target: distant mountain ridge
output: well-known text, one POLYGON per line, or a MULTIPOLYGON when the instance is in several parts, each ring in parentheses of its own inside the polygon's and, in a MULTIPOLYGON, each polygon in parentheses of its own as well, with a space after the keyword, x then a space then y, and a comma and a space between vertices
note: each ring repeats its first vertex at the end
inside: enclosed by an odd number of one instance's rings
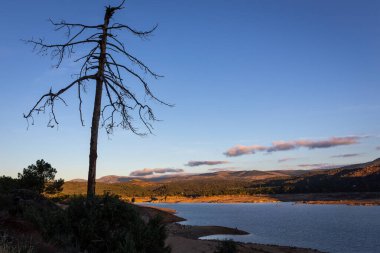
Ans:
MULTIPOLYGON (((241 180, 260 180, 272 178, 279 178, 288 177, 292 176, 305 174, 309 172, 308 170, 286 170, 264 171, 253 170, 249 171, 223 171, 206 173, 198 174, 171 174, 155 177, 139 177, 110 175, 101 177, 96 180, 97 182, 113 184, 114 183, 119 183, 136 181, 155 182, 167 182, 179 180, 190 180, 211 179, 215 179, 226 180, 230 179, 241 180)), ((87 182, 87 180, 83 179, 74 179, 67 182, 87 182)))
POLYGON ((379 166, 380 164, 380 158, 378 158, 374 160, 373 161, 364 163, 356 164, 351 165, 343 166, 342 169, 354 169, 361 168, 369 166, 379 166))
MULTIPOLYGON (((333 169, 301 170, 247 171, 222 171, 192 175, 167 175, 154 178, 122 177, 113 175, 99 178, 98 183, 98 193, 109 191, 119 195, 128 197, 135 196, 178 196, 192 198, 197 198, 201 196, 234 195, 281 194, 336 193, 369 192, 376 192, 380 193, 380 158, 371 162, 340 167, 333 169)), ((78 182, 66 182, 64 186, 64 192, 67 194, 84 194, 86 191, 86 182, 75 180, 78 182)))
MULTIPOLYGON (((373 166, 380 166, 380 157, 374 161, 358 164, 349 165, 331 169, 301 170, 284 170, 262 171, 254 170, 246 171, 222 171, 197 174, 169 174, 161 176, 148 178, 144 177, 121 176, 113 175, 104 176, 96 180, 99 182, 109 184, 129 182, 169 182, 180 181, 203 180, 230 180, 251 181, 255 181, 273 179, 284 179, 296 177, 306 177, 315 175, 330 174, 338 170, 341 171, 353 170, 361 168, 365 168, 373 166)), ((68 182, 87 182, 83 179, 73 179, 68 182)), ((371 172, 371 169, 367 170, 371 172)))
POLYGON ((266 181, 261 185, 265 188, 276 193, 310 193, 333 192, 380 192, 380 158, 373 161, 368 163, 351 165, 333 169, 312 171, 306 174, 289 178, 285 178, 266 181))

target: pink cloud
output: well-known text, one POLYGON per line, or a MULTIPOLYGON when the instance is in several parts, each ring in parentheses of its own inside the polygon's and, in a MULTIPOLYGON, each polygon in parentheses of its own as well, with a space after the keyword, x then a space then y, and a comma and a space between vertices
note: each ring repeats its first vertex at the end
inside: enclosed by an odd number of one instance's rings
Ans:
POLYGON ((353 157, 360 156, 360 154, 356 153, 352 153, 354 154, 349 154, 335 155, 331 156, 331 158, 344 158, 353 157))
POLYGON ((196 167, 194 166, 209 165, 216 165, 230 163, 227 161, 190 161, 184 166, 196 167))
POLYGON ((277 141, 272 143, 274 144, 265 151, 271 152, 280 151, 282 151, 291 150, 296 148, 296 144, 292 142, 281 141, 277 141))
POLYGON ((248 146, 238 145, 236 146, 231 148, 224 153, 226 156, 230 156, 230 157, 234 156, 238 156, 246 154, 253 154, 257 151, 263 151, 267 150, 267 147, 256 145, 248 146))
POLYGON ((183 169, 167 168, 156 168, 152 169, 148 168, 145 168, 141 170, 137 170, 130 173, 130 176, 139 176, 139 177, 152 175, 156 173, 156 174, 173 173, 183 172, 184 171, 183 169))
POLYGON ((326 140, 314 141, 307 140, 303 140, 295 141, 295 145, 302 147, 306 147, 310 149, 321 148, 327 148, 344 145, 348 145, 357 144, 360 137, 356 136, 351 136, 347 137, 333 137, 326 140))
POLYGON ((298 165, 299 167, 313 169, 331 169, 338 168, 344 166, 344 165, 329 164, 325 163, 317 163, 315 164, 302 164, 298 165))
POLYGON ((291 150, 302 147, 311 149, 324 148, 328 148, 345 145, 350 145, 357 144, 360 138, 365 138, 358 136, 349 136, 347 137, 332 137, 328 139, 322 140, 306 140, 284 141, 276 141, 272 143, 272 146, 267 147, 259 145, 246 146, 242 145, 238 145, 231 148, 224 153, 227 156, 233 157, 234 156, 239 156, 249 154, 254 154, 259 151, 274 152, 291 150))
POLYGON ((317 163, 315 164, 300 164, 297 166, 304 168, 317 168, 321 167, 330 166, 329 164, 323 163, 317 163))
POLYGON ((288 158, 283 158, 278 160, 279 163, 286 162, 287 161, 294 160, 297 158, 286 157, 288 158))
POLYGON ((210 171, 215 172, 226 171, 231 171, 239 169, 235 167, 227 167, 225 168, 211 168, 207 170, 210 171))

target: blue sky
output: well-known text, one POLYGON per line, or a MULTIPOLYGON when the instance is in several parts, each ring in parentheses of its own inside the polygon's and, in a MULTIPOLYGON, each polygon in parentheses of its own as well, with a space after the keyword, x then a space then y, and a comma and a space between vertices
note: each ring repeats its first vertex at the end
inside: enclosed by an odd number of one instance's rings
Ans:
MULTIPOLYGON (((303 169, 368 161, 380 157, 380 116, 379 84, 380 54, 380 1, 322 0, 257 1, 251 0, 219 1, 178 1, 128 0, 124 10, 116 14, 115 21, 142 29, 158 24, 158 28, 150 39, 142 41, 127 34, 120 35, 129 49, 153 69, 166 77, 157 81, 149 79, 152 89, 160 99, 176 104, 172 109, 152 103, 161 122, 155 124, 154 135, 141 138, 126 131, 118 130, 110 137, 102 129, 99 140, 97 177, 113 174, 128 175, 134 170, 162 168, 184 169, 187 173, 207 172, 211 169, 225 168, 246 170, 303 169), (248 152, 235 156, 226 156, 229 150, 239 145, 248 152), (190 161, 204 161, 202 166, 184 166, 190 161), (286 149, 278 150, 279 141, 290 146, 286 149), (221 161, 229 163, 214 164, 206 161, 221 161), (310 144, 324 144, 316 148, 310 144), (265 148, 256 150, 257 145, 265 148)), ((67 95, 68 107, 60 106, 57 113, 60 124, 58 128, 47 128, 48 115, 37 116, 35 125, 28 128, 22 114, 28 111, 38 97, 52 87, 58 89, 70 81, 78 66, 69 59, 65 61, 60 69, 51 68, 54 63, 50 58, 37 55, 20 39, 43 38, 51 42, 64 41, 64 33, 54 32, 47 18, 98 25, 102 20, 104 6, 119 1, 37 1, 3 1, 0 13, 2 36, 0 42, 0 83, 1 87, 0 100, 0 174, 15 176, 23 168, 41 158, 45 159, 58 169, 60 178, 87 178, 90 126, 93 92, 90 86, 86 99, 84 111, 86 126, 81 126, 74 92, 67 95)))

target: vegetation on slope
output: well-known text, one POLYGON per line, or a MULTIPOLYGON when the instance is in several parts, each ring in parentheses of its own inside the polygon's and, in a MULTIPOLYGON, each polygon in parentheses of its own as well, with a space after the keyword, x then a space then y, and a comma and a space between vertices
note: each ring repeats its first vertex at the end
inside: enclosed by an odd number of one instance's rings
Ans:
MULTIPOLYGON (((376 163, 363 166, 324 170, 313 171, 299 175, 261 180, 247 180, 243 178, 239 180, 235 178, 231 179, 223 179, 207 176, 207 180, 200 177, 195 177, 192 179, 182 179, 160 182, 130 182, 110 184, 104 183, 97 183, 97 190, 99 194, 106 192, 111 192, 128 198, 137 197, 174 196, 195 197, 204 196, 227 195, 279 194, 280 193, 323 193, 346 192, 380 192, 380 165, 376 163)), ((65 182, 63 193, 68 195, 85 193, 86 187, 86 182, 65 182)))
MULTIPOLYGON (((0 249, 5 253, 22 252, 31 253, 36 252, 40 253, 67 252, 77 253, 82 252, 96 253, 119 252, 163 253, 170 252, 170 248, 165 246, 166 229, 159 217, 143 220, 135 206, 121 200, 118 196, 107 193, 89 200, 82 196, 73 196, 64 199, 64 202, 56 203, 41 194, 43 188, 36 188, 35 185, 21 184, 19 180, 6 177, 0 179, 0 249), (29 189, 20 189, 20 186, 26 186, 30 185, 29 189)), ((31 178, 24 178, 29 176, 33 179, 34 175, 26 173, 23 180, 30 182, 31 178)))

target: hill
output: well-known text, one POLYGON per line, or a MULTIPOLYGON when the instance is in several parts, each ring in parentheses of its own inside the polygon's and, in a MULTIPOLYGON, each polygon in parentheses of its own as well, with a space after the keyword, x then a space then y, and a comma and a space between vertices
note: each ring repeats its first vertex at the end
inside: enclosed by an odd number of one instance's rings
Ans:
MULTIPOLYGON (((97 192, 101 194, 105 191, 109 191, 124 196, 139 196, 143 197, 154 196, 183 196, 188 197, 226 195, 278 194, 281 193, 323 193, 346 192, 380 192, 380 159, 371 162, 360 164, 351 165, 333 169, 307 170, 247 171, 223 171, 193 175, 173 175, 155 178, 122 177, 118 176, 108 176, 100 178, 97 182, 97 192)), ((69 194, 82 194, 86 192, 86 182, 65 182, 64 189, 64 193, 69 194)))
POLYGON ((250 181, 254 181, 267 179, 274 178, 286 178, 290 177, 294 175, 301 175, 309 172, 305 170, 286 170, 268 171, 264 171, 252 170, 250 171, 222 171, 210 173, 206 173, 195 175, 191 175, 179 177, 172 177, 164 179, 163 181, 170 182, 170 181, 189 180, 233 180, 250 181))
MULTIPOLYGON (((302 175, 286 179, 270 180, 262 184, 263 187, 276 193, 309 193, 332 192, 367 192, 380 191, 380 159, 375 160, 367 163, 351 165, 333 169, 312 171, 302 175)), ((257 185, 253 184, 251 187, 255 188, 257 185)))
MULTIPOLYGON (((309 172, 308 170, 285 170, 265 171, 252 170, 248 171, 221 171, 209 173, 195 174, 180 174, 166 175, 154 177, 146 178, 148 177, 139 177, 110 175, 101 177, 97 179, 97 182, 102 183, 111 184, 129 182, 168 182, 188 180, 204 180, 208 179, 215 180, 233 180, 252 181, 268 179, 273 178, 282 178, 305 174, 309 172)), ((86 182, 86 179, 74 179, 67 182, 86 182)))

